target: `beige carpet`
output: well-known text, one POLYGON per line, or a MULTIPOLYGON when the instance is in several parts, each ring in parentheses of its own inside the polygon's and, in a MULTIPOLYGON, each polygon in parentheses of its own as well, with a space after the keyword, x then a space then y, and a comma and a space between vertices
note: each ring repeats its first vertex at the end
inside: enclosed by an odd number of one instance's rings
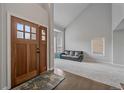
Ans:
POLYGON ((61 69, 75 74, 78 75, 89 78, 90 79, 106 84, 119 88, 121 88, 120 83, 124 83, 124 67, 120 67, 107 64, 103 63, 89 62, 77 62, 68 60, 60 59, 55 59, 55 68, 59 68, 61 69))

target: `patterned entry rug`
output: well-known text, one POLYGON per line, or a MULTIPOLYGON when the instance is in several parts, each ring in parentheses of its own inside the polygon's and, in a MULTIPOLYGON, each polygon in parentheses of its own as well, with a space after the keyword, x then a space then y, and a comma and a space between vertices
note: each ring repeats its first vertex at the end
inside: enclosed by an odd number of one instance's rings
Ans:
POLYGON ((65 79, 64 77, 57 75, 52 72, 46 72, 42 74, 24 83, 12 89, 13 90, 52 90, 53 89, 65 79))

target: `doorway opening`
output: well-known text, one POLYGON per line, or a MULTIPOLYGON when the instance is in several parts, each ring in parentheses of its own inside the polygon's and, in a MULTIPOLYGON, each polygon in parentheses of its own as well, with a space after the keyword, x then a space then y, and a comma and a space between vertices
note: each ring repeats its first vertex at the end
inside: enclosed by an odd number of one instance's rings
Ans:
POLYGON ((59 58, 60 52, 61 54, 64 50, 64 32, 56 29, 54 29, 54 50, 55 58, 59 58))

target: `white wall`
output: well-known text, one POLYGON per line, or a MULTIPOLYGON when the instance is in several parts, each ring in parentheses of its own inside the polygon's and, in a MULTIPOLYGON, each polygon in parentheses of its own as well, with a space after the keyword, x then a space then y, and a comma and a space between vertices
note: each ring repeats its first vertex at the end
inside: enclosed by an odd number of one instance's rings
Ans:
POLYGON ((124 56, 123 58, 124 52, 123 53, 124 49, 124 47, 123 49, 124 45, 123 41, 124 37, 124 4, 122 3, 114 3, 116 4, 112 4, 112 23, 113 37, 113 63, 116 64, 120 65, 124 65, 124 56))
POLYGON ((64 31, 64 28, 55 24, 54 25, 54 29, 61 30, 59 31, 64 31))
POLYGON ((53 16, 55 15, 53 15, 54 11, 54 5, 52 4, 47 4, 49 5, 48 8, 49 22, 49 26, 50 30, 49 28, 50 33, 49 37, 50 43, 49 42, 50 51, 49 55, 50 59, 50 65, 49 63, 50 69, 51 70, 55 69, 54 68, 54 20, 53 22, 54 18, 53 16))
POLYGON ((112 61, 112 8, 111 4, 91 4, 91 6, 84 11, 73 23, 66 28, 65 35, 65 47, 66 49, 77 50, 81 50, 87 53, 85 55, 84 61, 93 61, 106 62, 111 63, 112 61), (95 38, 97 37, 105 37, 105 56, 103 57, 92 56, 91 53, 91 39, 95 38))
POLYGON ((115 30, 117 26, 118 26, 122 19, 124 19, 124 4, 122 3, 116 3, 112 4, 112 30, 115 30))
POLYGON ((124 28, 123 30, 115 31, 113 33, 113 51, 114 49, 113 54, 113 62, 114 64, 123 65, 124 67, 124 28))
POLYGON ((0 88, 1 90, 1 85, 2 81, 1 77, 2 73, 2 68, 1 70, 2 62, 2 5, 0 3, 0 88))
MULTIPOLYGON (((48 27, 49 23, 48 25, 48 16, 47 12, 38 5, 36 4, 2 4, 3 6, 3 13, 2 18, 3 16, 3 23, 2 21, 3 26, 2 35, 2 54, 0 54, 1 55, 0 57, 3 56, 2 65, 0 68, 2 68, 2 71, 5 71, 0 75, 0 79, 2 76, 2 82, 0 83, 2 88, 5 88, 7 85, 7 14, 8 12, 19 16, 25 19, 33 22, 36 23, 43 25, 48 27)), ((1 51, 1 47, 0 45, 0 49, 1 51)), ((0 39, 1 40, 1 36, 0 39)), ((0 42, 1 44, 1 41, 0 42)))

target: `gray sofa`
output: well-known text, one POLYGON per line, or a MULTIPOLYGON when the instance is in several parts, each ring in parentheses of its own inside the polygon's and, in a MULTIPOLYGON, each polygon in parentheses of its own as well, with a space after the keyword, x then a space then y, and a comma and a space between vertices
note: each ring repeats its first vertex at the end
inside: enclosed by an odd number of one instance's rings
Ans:
POLYGON ((83 51, 75 51, 69 50, 65 50, 64 52, 60 54, 60 58, 63 59, 71 60, 81 62, 83 60, 84 54, 83 56, 83 51))

